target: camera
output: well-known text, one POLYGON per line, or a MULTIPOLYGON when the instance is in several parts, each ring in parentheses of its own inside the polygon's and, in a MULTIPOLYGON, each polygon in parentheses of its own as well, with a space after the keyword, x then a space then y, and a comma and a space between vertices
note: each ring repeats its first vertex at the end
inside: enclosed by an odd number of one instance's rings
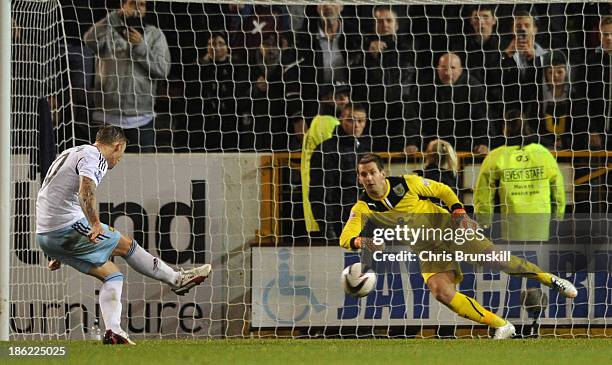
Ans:
POLYGON ((116 31, 123 36, 125 31, 126 32, 130 29, 134 29, 142 35, 144 35, 144 26, 143 22, 141 18, 137 16, 133 16, 131 17, 126 17, 123 25, 122 25, 115 27, 116 31))

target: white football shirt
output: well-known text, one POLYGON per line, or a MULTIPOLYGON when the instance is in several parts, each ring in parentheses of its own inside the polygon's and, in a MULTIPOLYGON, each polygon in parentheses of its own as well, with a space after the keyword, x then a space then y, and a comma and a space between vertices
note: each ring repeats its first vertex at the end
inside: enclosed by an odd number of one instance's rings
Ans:
POLYGON ((37 212, 36 225, 37 223, 36 233, 43 233, 50 232, 68 227, 85 216, 81 208, 78 195, 80 184, 80 176, 84 176, 93 180, 97 187, 107 171, 107 161, 95 145, 84 145, 65 150, 57 157, 48 170, 46 177, 38 194, 36 208, 37 212))

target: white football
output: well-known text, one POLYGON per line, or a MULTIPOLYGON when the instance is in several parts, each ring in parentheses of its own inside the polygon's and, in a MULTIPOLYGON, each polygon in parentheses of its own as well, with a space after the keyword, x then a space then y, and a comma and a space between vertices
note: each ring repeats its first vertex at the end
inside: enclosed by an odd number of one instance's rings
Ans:
POLYGON ((345 268, 342 273, 341 278, 341 283, 346 294, 357 297, 363 297, 368 295, 376 287, 376 274, 370 270, 362 274, 362 267, 361 263, 355 263, 345 268))

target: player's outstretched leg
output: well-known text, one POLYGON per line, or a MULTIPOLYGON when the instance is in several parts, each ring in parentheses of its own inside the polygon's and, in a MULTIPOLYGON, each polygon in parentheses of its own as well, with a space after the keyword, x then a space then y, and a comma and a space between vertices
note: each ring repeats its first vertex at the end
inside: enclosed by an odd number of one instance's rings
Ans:
POLYGON ((202 283, 210 274, 212 268, 210 264, 206 264, 201 266, 187 270, 181 269, 179 283, 171 289, 178 295, 184 295, 192 288, 202 283))
POLYGON ((514 326, 509 322, 503 319, 492 312, 486 309, 474 299, 456 291, 455 288, 455 273, 452 271, 435 273, 427 279, 427 284, 435 298, 461 317, 469 319, 479 323, 487 325, 496 329, 494 339, 501 339, 511 338, 516 332, 514 326))
MULTIPOLYGON (((575 298, 577 295, 577 291, 574 285, 567 280, 558 277, 549 273, 545 272, 538 266, 520 257, 512 255, 509 262, 498 261, 500 262, 474 263, 495 270, 500 270, 510 275, 524 277, 535 280, 558 291, 563 296, 569 298, 575 298)), ((462 251, 470 253, 486 253, 499 251, 499 249, 488 240, 473 240, 464 244, 462 251)))
POLYGON ((516 330, 514 325, 512 323, 508 322, 505 325, 497 328, 494 335, 494 339, 499 340, 511 338, 516 334, 516 330))
POLYGON ((103 339, 103 343, 112 345, 121 344, 136 345, 129 338, 128 334, 120 327, 122 307, 121 300, 123 281, 123 275, 114 263, 109 261, 99 267, 95 267, 90 270, 89 274, 100 279, 103 283, 99 293, 99 303, 106 331, 103 339))
POLYGON ((511 275, 525 277, 530 279, 534 279, 558 291, 562 295, 567 298, 575 298, 577 295, 577 291, 574 285, 567 280, 546 272, 536 265, 522 258, 515 256, 511 256, 511 260, 503 265, 501 269, 505 272, 511 275))
POLYGON ((152 255, 142 248, 135 240, 131 240, 129 247, 126 253, 122 255, 130 267, 142 274, 168 284, 177 295, 184 295, 192 288, 202 283, 211 274, 211 265, 207 264, 191 269, 178 272, 173 269, 160 259, 152 255))

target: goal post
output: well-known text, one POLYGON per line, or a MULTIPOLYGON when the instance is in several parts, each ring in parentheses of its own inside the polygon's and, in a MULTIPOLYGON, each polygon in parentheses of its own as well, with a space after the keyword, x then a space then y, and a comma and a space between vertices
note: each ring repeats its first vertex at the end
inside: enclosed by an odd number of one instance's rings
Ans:
MULTIPOLYGON (((378 274, 378 290, 360 300, 344 294, 340 280, 341 270, 360 259, 357 253, 340 249, 336 236, 310 231, 305 198, 310 199, 311 209, 332 204, 324 199, 340 181, 311 180, 311 188, 322 188, 322 202, 302 193, 302 151, 339 150, 346 139, 340 114, 347 100, 366 106, 367 120, 363 140, 339 154, 349 155, 373 151, 384 158, 390 175, 412 174, 425 169, 429 140, 445 138, 457 149, 458 168, 451 186, 471 210, 483 157, 481 147, 499 147, 506 103, 521 110, 534 103, 543 109, 537 132, 560 165, 568 211, 578 211, 592 223, 590 234, 572 220, 554 226, 553 238, 599 239, 596 229, 610 224, 609 152, 588 142, 610 118, 610 106, 600 110, 594 100, 610 103, 609 96, 597 94, 588 82, 578 82, 588 54, 597 49, 596 27, 606 4, 547 2, 489 2, 500 9, 494 30, 505 50, 513 37, 513 13, 518 10, 537 11, 539 52, 562 50, 570 82, 560 95, 539 79, 529 93, 519 90, 517 100, 508 100, 521 82, 485 69, 487 53, 467 67, 468 6, 482 5, 475 1, 329 0, 329 4, 340 4, 338 38, 328 37, 318 26, 320 0, 233 1, 177 0, 147 1, 145 19, 125 19, 115 13, 126 0, 92 2, 87 0, 0 0, 0 114, 7 122, 0 129, 0 340, 61 339, 91 339, 96 322, 102 325, 98 298, 101 283, 66 266, 52 273, 46 267, 48 259, 36 243, 36 198, 46 162, 63 149, 91 142, 97 128, 106 123, 125 126, 132 144, 119 165, 107 174, 96 193, 101 220, 137 241, 146 250, 178 269, 211 263, 214 275, 183 298, 175 296, 168 287, 134 272, 121 258, 113 259, 125 275, 122 326, 133 338, 354 337, 487 337, 487 329, 455 315, 430 295, 417 263, 403 263, 397 272, 378 274), (466 81, 473 74, 476 80, 460 89, 437 68, 438 57, 448 52, 458 53, 466 81), (377 28, 375 8, 392 4, 391 11, 377 28), (567 114, 564 103, 575 90, 577 107, 567 114), (379 56, 396 39, 398 52, 379 56), (385 28, 384 21, 397 21, 397 28, 385 28), (581 122, 567 128, 570 116, 581 122)), ((543 336, 610 336, 612 277, 609 268, 610 241, 604 243, 601 256, 562 256, 575 248, 555 243, 538 259, 571 265, 583 259, 597 267, 579 275, 567 274, 580 288, 574 304, 545 289, 550 304, 539 319, 543 336)), ((464 268, 465 279, 458 287, 497 314, 525 328, 533 323, 521 294, 527 295, 534 283, 464 268)), ((316 218, 328 226, 344 224, 342 213, 316 218)), ((339 163, 329 170, 336 176, 355 171, 339 163)), ((357 199, 357 182, 339 193, 357 199)), ((536 245, 515 243, 511 250, 523 252, 536 245)))

